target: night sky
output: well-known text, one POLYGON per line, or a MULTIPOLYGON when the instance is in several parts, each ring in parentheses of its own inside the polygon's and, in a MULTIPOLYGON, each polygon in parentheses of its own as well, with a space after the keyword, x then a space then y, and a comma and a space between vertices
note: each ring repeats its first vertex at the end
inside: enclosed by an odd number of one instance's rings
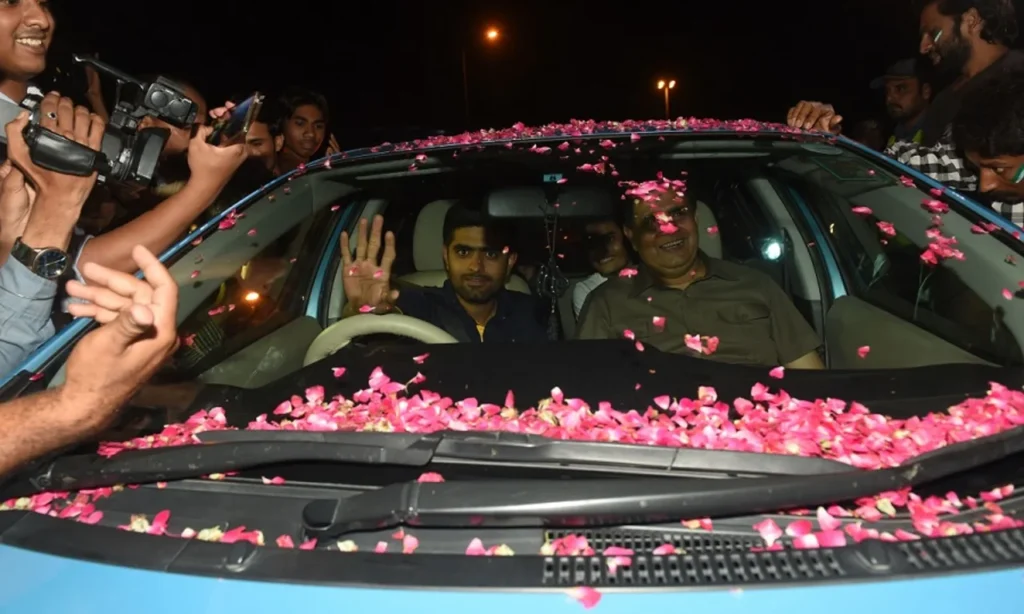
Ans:
POLYGON ((463 127, 462 48, 467 50, 472 127, 504 127, 518 121, 534 124, 565 121, 571 118, 612 120, 663 118, 663 99, 654 86, 659 78, 674 78, 673 115, 782 121, 789 104, 802 98, 830 100, 851 119, 883 114, 882 103, 867 86, 891 61, 917 53, 917 13, 909 0, 862 0, 827 3, 820 0, 675 2, 568 0, 443 0, 334 2, 303 0, 274 3, 191 1, 144 3, 114 0, 100 3, 68 2, 55 8, 58 26, 50 63, 70 70, 70 51, 98 52, 102 59, 130 73, 155 72, 188 78, 213 102, 240 91, 271 91, 293 83, 315 88, 328 97, 332 111, 332 127, 343 147, 368 145, 404 125, 461 131, 463 127), (491 26, 503 33, 496 45, 485 44, 484 33, 491 26), (161 15, 159 6, 175 7, 161 15))

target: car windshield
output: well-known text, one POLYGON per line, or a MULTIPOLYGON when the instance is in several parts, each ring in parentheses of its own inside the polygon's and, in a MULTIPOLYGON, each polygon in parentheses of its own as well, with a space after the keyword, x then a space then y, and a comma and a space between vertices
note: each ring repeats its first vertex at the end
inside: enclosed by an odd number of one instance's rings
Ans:
MULTIPOLYGON (((396 287, 441 286, 447 277, 442 254, 444 213, 455 203, 480 209, 495 201, 509 205, 519 258, 506 287, 512 292, 539 294, 537 319, 547 327, 551 343, 477 347, 467 343, 443 351, 488 357, 475 370, 507 373, 514 356, 572 352, 577 323, 572 304, 575 286, 595 274, 590 261, 594 216, 611 217, 631 187, 661 177, 685 180, 695 212, 702 254, 763 272, 789 296, 801 317, 822 342, 820 351, 830 370, 908 369, 933 365, 1021 366, 1024 310, 1014 296, 1020 288, 1016 262, 1021 243, 996 224, 854 149, 818 141, 801 142, 771 134, 750 138, 697 133, 628 140, 593 138, 502 146, 402 152, 350 160, 289 177, 192 237, 171 258, 171 269, 180 286, 179 316, 180 350, 138 397, 143 406, 189 406, 196 390, 213 385, 250 390, 287 382, 316 358, 309 352, 320 334, 340 320, 345 302, 338 238, 342 229, 354 234, 359 220, 383 215, 385 231, 395 233, 396 257, 390 274, 396 287), (532 198, 544 199, 544 190, 562 205, 546 218, 532 198), (552 293, 541 280, 554 275, 565 280, 552 293)), ((376 349, 418 345, 400 336, 378 334, 358 339, 343 355, 372 355, 376 349)), ((596 399, 584 386, 570 391, 592 402, 617 398, 612 387, 632 389, 638 382, 618 378, 596 387, 604 395, 596 399)), ((530 380, 550 381, 536 371, 514 383, 536 392, 530 380)), ((650 391, 679 398, 694 392, 683 388, 650 391)), ((624 275, 636 269, 638 259, 633 251, 624 275)), ((502 392, 489 385, 471 394, 502 392)), ((671 364, 673 356, 651 358, 671 364)), ((620 346, 612 339, 599 346, 620 346)), ((778 364, 766 363, 762 374, 778 364)))
MULTIPOLYGON (((119 423, 99 438, 100 454, 201 442, 203 434, 230 429, 386 433, 499 431, 567 440, 816 457, 867 470, 891 467, 944 446, 1006 431, 1023 423, 1024 307, 1019 299, 1022 246, 1014 229, 980 207, 899 170, 888 161, 847 141, 771 130, 662 131, 648 134, 620 128, 606 134, 546 133, 524 142, 479 143, 450 138, 335 157, 272 184, 188 239, 167 261, 180 287, 178 319, 181 345, 169 363, 137 395, 119 423), (595 222, 610 218, 646 184, 684 182, 704 258, 751 271, 788 297, 794 315, 817 341, 824 370, 784 369, 778 361, 752 365, 716 356, 717 338, 691 329, 676 351, 666 351, 657 336, 674 325, 659 317, 607 339, 578 340, 573 291, 595 277, 595 222), (387 318, 392 316, 346 314, 340 235, 379 215, 397 245, 390 279, 399 291, 442 287, 447 279, 443 231, 444 216, 454 205, 498 215, 514 230, 516 256, 505 291, 536 298, 536 318, 549 340, 518 343, 425 343, 403 329, 360 329, 339 339, 328 334, 348 317, 387 318)), ((80 332, 66 333, 47 349, 51 355, 25 387, 60 385, 63 361, 80 332)), ((644 265, 632 251, 628 266, 605 283, 634 283, 644 265)), ((289 480, 337 482, 339 478, 304 467, 284 476, 289 480)), ((758 315, 737 313, 754 338, 758 315)), ((729 312, 729 304, 715 303, 705 308, 729 312)), ((876 508, 863 500, 847 508, 876 508)), ((755 460, 740 471, 758 472, 755 460)))

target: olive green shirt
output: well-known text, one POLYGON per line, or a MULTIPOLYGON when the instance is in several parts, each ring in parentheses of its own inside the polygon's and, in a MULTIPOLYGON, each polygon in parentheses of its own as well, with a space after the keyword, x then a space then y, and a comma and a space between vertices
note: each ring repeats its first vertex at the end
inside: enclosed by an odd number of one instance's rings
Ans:
POLYGON ((750 268, 705 256, 706 275, 683 290, 658 286, 649 271, 642 267, 634 278, 617 277, 593 290, 582 310, 577 335, 579 339, 621 339, 630 330, 637 340, 665 352, 697 354, 685 345, 686 334, 718 338, 719 346, 707 357, 721 362, 770 366, 785 365, 814 351, 822 344, 816 333, 778 285, 768 275, 750 268), (664 318, 663 326, 656 325, 655 317, 664 318))

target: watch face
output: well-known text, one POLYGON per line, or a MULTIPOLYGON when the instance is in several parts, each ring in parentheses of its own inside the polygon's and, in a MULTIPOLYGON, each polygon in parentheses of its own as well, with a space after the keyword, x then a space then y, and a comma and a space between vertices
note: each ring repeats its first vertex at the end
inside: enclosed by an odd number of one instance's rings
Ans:
POLYGON ((46 249, 37 254, 34 265, 34 269, 37 274, 47 279, 55 279, 61 276, 67 268, 68 264, 68 257, 66 253, 57 249, 46 249))

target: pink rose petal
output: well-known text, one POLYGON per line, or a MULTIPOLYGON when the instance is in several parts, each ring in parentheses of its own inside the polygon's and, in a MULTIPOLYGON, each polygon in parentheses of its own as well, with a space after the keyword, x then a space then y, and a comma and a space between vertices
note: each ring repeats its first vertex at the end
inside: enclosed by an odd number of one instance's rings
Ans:
POLYGON ((783 533, 782 529, 778 526, 776 522, 770 518, 767 518, 762 521, 752 526, 761 536, 768 547, 772 546, 778 539, 782 537, 783 533))
POLYGON ((597 605, 601 598, 601 593, 597 590, 591 587, 577 587, 569 590, 569 594, 572 598, 580 602, 585 609, 591 609, 597 605))

